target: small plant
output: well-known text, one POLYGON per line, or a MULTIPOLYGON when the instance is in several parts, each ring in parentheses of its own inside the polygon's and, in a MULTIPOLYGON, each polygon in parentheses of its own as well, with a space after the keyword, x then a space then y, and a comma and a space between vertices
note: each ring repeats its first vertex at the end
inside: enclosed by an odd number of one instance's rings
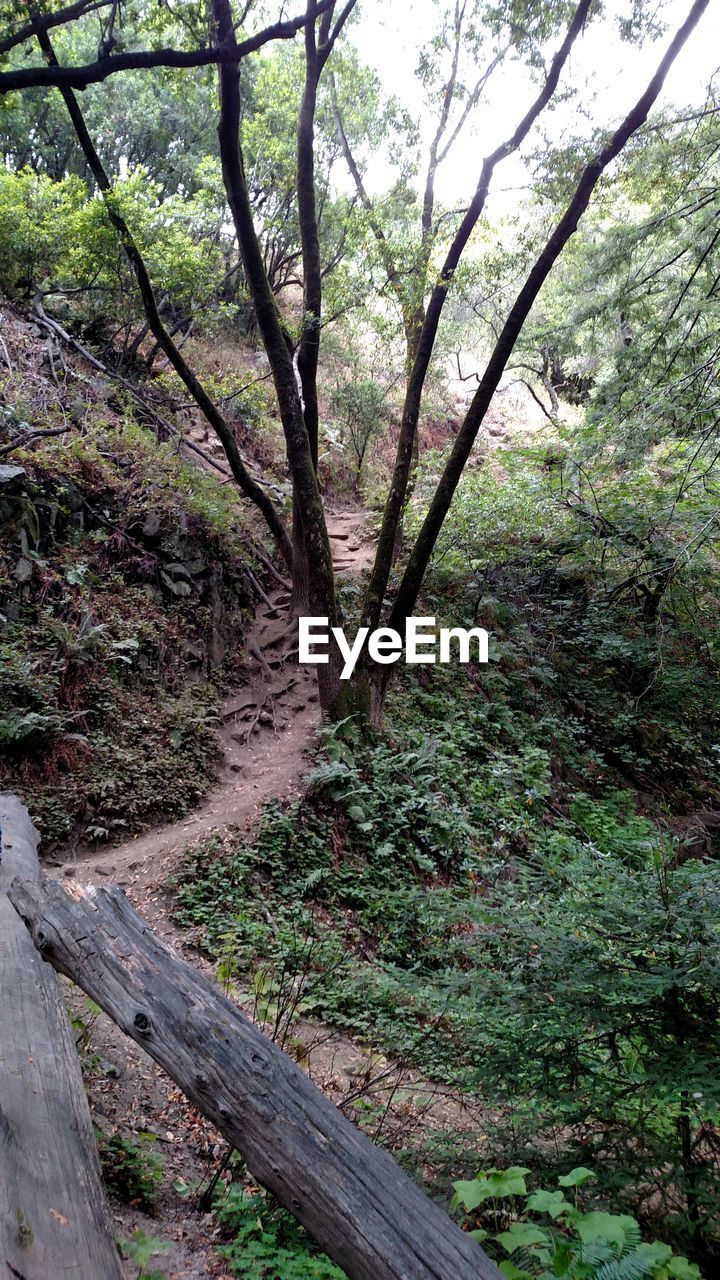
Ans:
POLYGON ((124 1255, 139 1267, 136 1280, 167 1280, 164 1272, 157 1270, 148 1270, 147 1265, 151 1258, 160 1251, 168 1249, 169 1245, 158 1238, 148 1236, 143 1230, 137 1229, 130 1240, 120 1240, 119 1244, 124 1255))
POLYGON ((250 1280, 344 1280, 345 1273, 329 1259, 318 1251, 302 1227, 271 1196, 260 1189, 234 1184, 217 1195, 214 1210, 217 1220, 233 1240, 219 1250, 231 1273, 250 1280))
POLYGON ((109 1136, 96 1129, 97 1141, 104 1181, 109 1191, 125 1202, 150 1214, 154 1214, 159 1187, 163 1174, 163 1163, 161 1157, 147 1148, 154 1140, 154 1135, 143 1134, 139 1143, 118 1133, 109 1136))
POLYGON ((93 1030, 98 1018, 102 1015, 102 1011, 96 1003, 88 998, 83 1003, 82 1010, 69 1011, 71 1025, 75 1036, 77 1049, 83 1060, 83 1067, 85 1071, 96 1072, 100 1065, 100 1060, 97 1054, 90 1052, 93 1030))
POLYGON ((558 1178, 557 1189, 528 1192, 525 1179, 530 1169, 514 1166, 504 1170, 492 1169, 479 1173, 474 1179, 454 1183, 454 1208, 462 1207, 469 1223, 479 1218, 488 1223, 487 1227, 478 1226, 469 1233, 499 1259, 499 1268, 509 1280, 548 1280, 552 1277, 565 1277, 569 1280, 702 1280, 699 1268, 685 1257, 674 1254, 670 1246, 661 1242, 642 1243, 639 1224, 633 1217, 595 1210, 583 1211, 578 1204, 578 1189, 594 1177, 593 1172, 581 1166, 558 1178))

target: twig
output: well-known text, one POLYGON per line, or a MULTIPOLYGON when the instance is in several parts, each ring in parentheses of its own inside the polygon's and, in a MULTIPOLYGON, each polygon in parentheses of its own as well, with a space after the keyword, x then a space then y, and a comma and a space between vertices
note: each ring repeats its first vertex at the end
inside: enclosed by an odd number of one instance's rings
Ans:
POLYGON ((15 450, 26 446, 37 439, 62 435, 73 428, 67 426, 60 428, 33 431, 33 432, 11 443, 0 448, 0 457, 6 456, 15 450))

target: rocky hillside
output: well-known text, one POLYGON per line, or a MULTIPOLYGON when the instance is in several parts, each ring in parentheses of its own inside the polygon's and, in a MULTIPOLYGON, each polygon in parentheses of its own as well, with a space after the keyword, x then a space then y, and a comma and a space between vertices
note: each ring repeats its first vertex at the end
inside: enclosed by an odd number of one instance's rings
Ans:
POLYGON ((160 442, 123 382, 101 374, 75 353, 57 348, 23 313, 4 304, 0 361, 5 365, 3 404, 0 408, 0 785, 14 789, 26 800, 48 848, 69 841, 90 844, 137 830, 159 815, 184 813, 212 781, 214 715, 223 681, 243 660, 243 641, 262 569, 253 558, 254 546, 243 510, 230 486, 191 454, 184 458, 176 438, 160 442))

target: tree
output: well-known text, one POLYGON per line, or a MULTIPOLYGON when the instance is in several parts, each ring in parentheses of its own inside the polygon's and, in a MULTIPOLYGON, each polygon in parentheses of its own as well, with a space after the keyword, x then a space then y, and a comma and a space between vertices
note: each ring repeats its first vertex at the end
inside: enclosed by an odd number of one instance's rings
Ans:
POLYGON ((512 363, 521 377, 535 381, 536 397, 556 426, 558 454, 549 474, 556 501, 574 519, 576 539, 594 564, 610 602, 629 601, 636 607, 649 634, 656 634, 666 603, 685 616, 696 613, 690 585, 700 582, 718 542, 715 470, 719 456, 716 383, 720 244, 717 181, 718 122, 712 98, 703 110, 659 117, 627 153, 624 164, 605 187, 603 210, 588 220, 515 350, 512 363), (582 401, 582 414, 567 410, 582 401))
MULTIPOLYGON (((323 314, 323 269, 318 227, 315 131, 319 87, 338 40, 357 3, 308 0, 304 13, 239 40, 237 20, 247 21, 252 3, 236 15, 229 0, 213 0, 210 11, 189 4, 182 46, 115 52, 117 9, 111 5, 97 61, 78 65, 59 65, 52 55, 49 29, 85 15, 91 6, 83 0, 59 14, 39 15, 9 35, 2 46, 9 50, 32 36, 40 40, 48 65, 0 72, 0 90, 59 86, 87 161, 106 200, 121 242, 133 265, 152 332, 225 445, 240 487, 258 504, 292 566, 294 608, 338 621, 333 572, 317 469, 319 419, 317 381, 323 314), (277 510, 233 453, 234 438, 161 324, 153 289, 142 256, 113 200, 112 185, 87 130, 73 91, 125 70, 160 66, 184 67, 217 64, 220 95, 219 150, 224 182, 250 296, 273 376, 293 490, 292 554, 277 510), (299 341, 292 340, 273 295, 253 214, 242 144, 242 60, 272 38, 289 37, 304 30, 304 90, 297 120, 296 160, 297 211, 301 245, 304 306, 299 341)), ((458 2, 445 42, 451 54, 427 171, 417 291, 407 312, 408 353, 412 355, 395 465, 363 611, 365 621, 374 626, 385 616, 391 626, 401 630, 416 603, 432 551, 486 413, 536 299, 587 209, 601 176, 642 127, 661 90, 669 68, 707 6, 708 0, 696 0, 668 47, 648 85, 622 123, 603 138, 570 190, 563 210, 539 252, 507 314, 405 566, 390 608, 384 608, 397 537, 412 471, 423 392, 447 298, 466 249, 483 210, 495 170, 503 158, 519 147, 554 97, 571 50, 591 15, 592 0, 581 0, 570 16, 565 35, 543 78, 537 96, 507 140, 484 159, 474 195, 443 247, 444 259, 436 264, 435 180, 441 157, 498 56, 497 48, 472 89, 461 92, 457 73, 466 19, 473 15, 480 28, 486 23, 493 38, 507 21, 514 45, 534 60, 538 46, 526 28, 534 9, 518 15, 514 5, 500 21, 458 2)), ((389 669, 362 666, 351 688, 339 684, 339 651, 319 673, 321 706, 328 715, 342 715, 353 709, 379 721, 389 669)), ((541 11, 536 36, 541 40, 564 15, 549 5, 541 11)), ((429 60, 425 71, 432 86, 433 66, 429 60)), ((164 32, 162 17, 155 35, 158 40, 164 32)), ((108 9, 103 0, 92 8, 108 9)))

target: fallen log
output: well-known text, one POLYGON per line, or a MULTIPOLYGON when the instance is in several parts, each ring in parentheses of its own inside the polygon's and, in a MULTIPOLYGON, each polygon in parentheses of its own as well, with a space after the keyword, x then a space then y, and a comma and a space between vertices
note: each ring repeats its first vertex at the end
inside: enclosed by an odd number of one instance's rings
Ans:
POLYGON ((162 1066, 194 1104, 244 1157, 251 1172, 303 1225, 352 1280, 501 1280, 500 1273, 477 1244, 409 1179, 387 1152, 372 1144, 311 1082, 298 1065, 260 1032, 220 990, 161 941, 116 888, 72 885, 67 891, 53 881, 14 880, 9 896, 27 926, 39 951, 58 971, 68 975, 162 1066))
POLYGON ((31 884, 39 886, 38 839, 25 808, 15 796, 0 793, 0 1280, 120 1280, 123 1273, 118 1252, 112 1239, 94 1135, 75 1043, 55 974, 42 961, 6 896, 10 880, 20 873, 31 884))

